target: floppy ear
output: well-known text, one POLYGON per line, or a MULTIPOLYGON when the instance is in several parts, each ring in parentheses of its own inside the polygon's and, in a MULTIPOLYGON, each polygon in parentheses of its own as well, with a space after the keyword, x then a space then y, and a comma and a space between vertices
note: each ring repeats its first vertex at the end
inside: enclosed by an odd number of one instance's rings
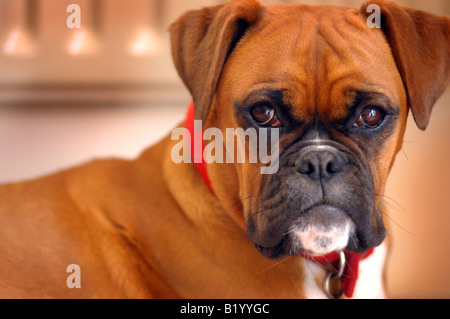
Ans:
POLYGON ((372 4, 378 5, 381 12, 381 27, 389 43, 406 91, 408 102, 417 125, 421 129, 425 129, 428 124, 431 111, 434 104, 447 87, 450 79, 450 21, 449 17, 443 17, 405 7, 390 1, 374 0, 366 3, 362 8, 364 14, 368 15, 373 12, 370 7, 368 14, 367 7, 372 4))
POLYGON ((243 36, 250 25, 257 21, 261 6, 257 0, 235 0, 224 4, 188 12, 182 16, 170 26, 172 54, 175 66, 180 76, 192 95, 195 105, 195 118, 205 121, 209 111, 220 76, 223 67, 228 57, 241 37, 243 36))

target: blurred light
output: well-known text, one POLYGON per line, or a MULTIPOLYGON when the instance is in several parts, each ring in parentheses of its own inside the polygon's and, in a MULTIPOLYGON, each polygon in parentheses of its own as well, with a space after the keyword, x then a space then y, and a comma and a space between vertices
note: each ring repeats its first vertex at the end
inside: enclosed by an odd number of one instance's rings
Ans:
POLYGON ((36 45, 31 33, 24 28, 13 28, 9 33, 6 39, 6 41, 3 47, 3 51, 5 55, 28 57, 34 55, 36 51, 36 45))
POLYGON ((74 29, 72 37, 70 41, 68 50, 70 55, 79 55, 92 54, 97 51, 97 42, 94 35, 87 29, 83 28, 78 29, 74 29))
POLYGON ((161 44, 156 34, 153 30, 149 28, 145 28, 138 31, 131 42, 130 46, 129 46, 127 51, 132 55, 137 56, 150 55, 157 54, 161 48, 161 44))

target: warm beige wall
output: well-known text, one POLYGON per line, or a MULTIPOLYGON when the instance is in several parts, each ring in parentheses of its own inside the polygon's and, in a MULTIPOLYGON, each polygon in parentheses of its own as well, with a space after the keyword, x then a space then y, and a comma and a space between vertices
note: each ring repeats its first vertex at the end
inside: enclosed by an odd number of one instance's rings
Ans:
POLYGON ((387 196, 386 201, 390 207, 387 214, 391 220, 390 225, 390 234, 393 244, 392 256, 388 269, 388 277, 389 287, 393 297, 403 297, 450 298, 450 144, 450 89, 439 101, 433 111, 429 128, 424 132, 416 128, 412 118, 409 122, 402 152, 398 155, 387 186, 387 196))

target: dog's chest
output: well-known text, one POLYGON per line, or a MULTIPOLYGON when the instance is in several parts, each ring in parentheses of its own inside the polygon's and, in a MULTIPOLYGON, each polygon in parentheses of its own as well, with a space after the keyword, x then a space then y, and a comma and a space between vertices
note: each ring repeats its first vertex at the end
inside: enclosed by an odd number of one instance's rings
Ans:
MULTIPOLYGON (((374 252, 360 263, 358 277, 355 288, 353 298, 358 299, 362 299, 385 298, 385 294, 383 282, 383 272, 386 253, 386 244, 383 244, 375 248, 374 252)), ((322 286, 323 280, 326 275, 326 271, 314 261, 310 261, 306 259, 302 259, 301 263, 304 270, 303 285, 304 294, 307 299, 324 299, 328 298, 324 291, 322 286)))

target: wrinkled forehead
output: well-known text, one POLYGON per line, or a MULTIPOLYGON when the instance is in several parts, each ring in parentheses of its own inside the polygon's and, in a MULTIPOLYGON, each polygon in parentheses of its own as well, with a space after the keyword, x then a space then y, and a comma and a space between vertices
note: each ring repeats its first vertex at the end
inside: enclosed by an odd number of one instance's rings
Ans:
POLYGON ((327 6, 277 5, 268 7, 259 22, 249 29, 243 40, 239 43, 227 62, 224 72, 233 78, 231 85, 237 98, 242 98, 252 89, 270 87, 285 91, 293 100, 297 100, 306 105, 315 106, 326 105, 353 91, 364 91, 377 92, 388 95, 394 100, 400 99, 398 92, 404 89, 388 44, 381 30, 369 28, 366 23, 366 19, 358 9, 327 6))
POLYGON ((274 62, 289 61, 300 63, 307 70, 322 62, 332 62, 337 60, 341 63, 350 64, 361 61, 385 59, 386 55, 390 55, 390 48, 381 30, 368 27, 365 16, 357 9, 353 8, 326 6, 289 5, 278 5, 268 7, 256 25, 250 28, 244 39, 236 49, 251 50, 263 59, 270 57, 275 58, 274 62))

